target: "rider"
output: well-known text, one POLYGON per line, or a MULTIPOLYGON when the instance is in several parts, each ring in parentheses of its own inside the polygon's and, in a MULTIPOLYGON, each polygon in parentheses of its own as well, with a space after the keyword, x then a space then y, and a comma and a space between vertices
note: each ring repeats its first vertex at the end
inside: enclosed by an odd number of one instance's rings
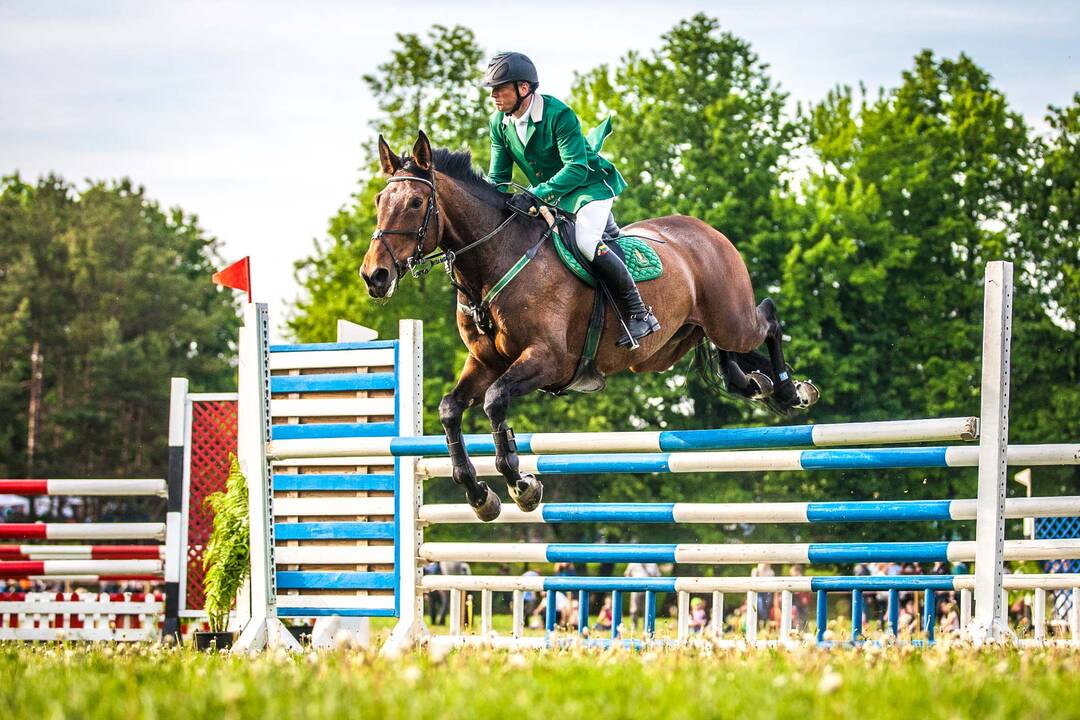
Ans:
MULTIPOLYGON (((539 84, 537 70, 531 60, 521 53, 510 52, 497 54, 490 62, 483 80, 484 87, 489 88, 497 110, 490 119, 489 126, 492 149, 488 179, 508 192, 514 163, 521 169, 531 184, 530 193, 568 213, 576 215, 576 245, 618 302, 631 336, 635 341, 661 329, 659 323, 643 302, 635 283, 622 260, 603 243, 603 234, 609 225, 617 230, 611 215, 614 199, 627 185, 616 168, 585 140, 575 112, 555 97, 535 93, 539 84)), ((535 203, 528 193, 518 193, 509 199, 508 204, 513 211, 531 213, 535 203)), ((633 345, 631 339, 625 336, 617 342, 621 346, 633 345)))

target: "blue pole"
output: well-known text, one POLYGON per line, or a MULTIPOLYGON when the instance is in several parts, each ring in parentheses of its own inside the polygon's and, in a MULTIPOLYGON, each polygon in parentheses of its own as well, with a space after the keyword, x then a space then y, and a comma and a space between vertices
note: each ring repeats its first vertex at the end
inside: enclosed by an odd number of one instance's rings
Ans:
POLYGON ((579 610, 579 631, 582 635, 587 633, 589 624, 589 595, 588 591, 582 590, 578 592, 579 610))
POLYGON ((550 633, 554 632, 556 625, 557 614, 556 591, 550 589, 547 593, 546 618, 546 631, 550 633))
POLYGON ((888 590, 888 619, 890 630, 893 636, 897 637, 899 633, 899 592, 896 588, 888 590))
POLYGON ((646 639, 651 639, 655 634, 656 610, 656 593, 648 590, 645 594, 645 622, 644 634, 646 639))
POLYGON ((822 643, 824 640, 827 623, 827 592, 824 590, 819 590, 817 594, 817 642, 822 643))
POLYGON ((863 623, 864 601, 863 595, 861 590, 856 589, 852 591, 852 638, 853 642, 858 642, 863 635, 863 623))
POLYGON ((927 588, 924 592, 924 611, 925 617, 924 622, 924 626, 927 636, 927 642, 930 643, 934 642, 934 630, 936 617, 936 602, 935 591, 927 588))
POLYGON ((622 621, 622 593, 619 591, 612 591, 612 638, 617 638, 619 634, 619 627, 622 621))

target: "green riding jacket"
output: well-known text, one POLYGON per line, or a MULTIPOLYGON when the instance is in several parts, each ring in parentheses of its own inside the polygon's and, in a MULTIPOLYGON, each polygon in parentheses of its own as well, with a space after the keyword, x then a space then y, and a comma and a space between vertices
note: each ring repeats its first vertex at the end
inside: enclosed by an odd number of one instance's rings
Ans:
MULTIPOLYGON (((605 139, 611 132, 610 117, 590 133, 588 139, 582 133, 580 123, 574 111, 556 98, 546 95, 535 95, 528 113, 529 118, 524 146, 511 118, 501 112, 492 113, 489 124, 492 148, 488 181, 497 184, 510 181, 514 164, 518 165, 528 179, 535 195, 567 212, 575 213, 588 202, 613 198, 625 190, 626 182, 615 167, 599 154, 605 139)), ((499 186, 502 191, 513 192, 508 186, 499 186)))

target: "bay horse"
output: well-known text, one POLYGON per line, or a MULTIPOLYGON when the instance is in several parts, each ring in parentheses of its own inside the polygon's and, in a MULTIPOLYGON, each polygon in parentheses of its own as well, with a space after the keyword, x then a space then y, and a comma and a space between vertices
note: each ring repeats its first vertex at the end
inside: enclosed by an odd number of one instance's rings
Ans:
MULTIPOLYGON (((510 400, 537 390, 561 392, 574 380, 586 337, 595 291, 570 273, 549 240, 542 239, 549 226, 543 219, 518 216, 505 207, 507 197, 474 168, 469 151, 434 150, 422 130, 410 153, 395 154, 380 135, 378 146, 381 169, 388 177, 386 187, 376 196, 377 226, 359 272, 372 298, 389 298, 407 273, 436 260, 449 261, 450 280, 458 291, 457 327, 469 353, 456 385, 438 406, 456 482, 464 486, 466 499, 482 521, 493 521, 502 509, 498 495, 478 479, 463 442, 461 424, 464 411, 482 402, 495 440, 496 467, 507 483, 509 494, 523 511, 534 511, 542 498, 542 485, 533 475, 520 473, 516 446, 507 419, 510 400), (529 252, 534 256, 488 305, 482 301, 529 252)), ((625 233, 650 240, 663 263, 662 276, 642 283, 640 291, 661 324, 661 330, 642 339, 637 349, 615 346, 623 331, 610 305, 594 366, 602 377, 628 369, 639 372, 668 370, 691 350, 697 351, 698 370, 716 385, 722 380, 732 394, 762 402, 779 415, 811 406, 819 396, 813 384, 792 379, 782 353, 782 328, 770 298, 757 305, 749 274, 739 252, 725 236, 699 219, 679 215, 643 220, 627 227, 625 233), (769 357, 753 351, 765 343, 769 357)))

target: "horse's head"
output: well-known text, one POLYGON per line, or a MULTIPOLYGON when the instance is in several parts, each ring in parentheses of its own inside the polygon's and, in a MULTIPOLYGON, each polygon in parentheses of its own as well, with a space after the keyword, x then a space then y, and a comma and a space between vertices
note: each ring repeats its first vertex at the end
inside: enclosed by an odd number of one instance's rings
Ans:
POLYGON ((437 202, 432 150, 428 138, 421 130, 409 156, 400 156, 394 153, 381 135, 378 141, 379 157, 382 170, 388 176, 387 185, 376 197, 377 226, 359 272, 367 286, 370 297, 376 298, 389 297, 393 292, 399 279, 426 254, 436 249, 441 228, 437 202))

